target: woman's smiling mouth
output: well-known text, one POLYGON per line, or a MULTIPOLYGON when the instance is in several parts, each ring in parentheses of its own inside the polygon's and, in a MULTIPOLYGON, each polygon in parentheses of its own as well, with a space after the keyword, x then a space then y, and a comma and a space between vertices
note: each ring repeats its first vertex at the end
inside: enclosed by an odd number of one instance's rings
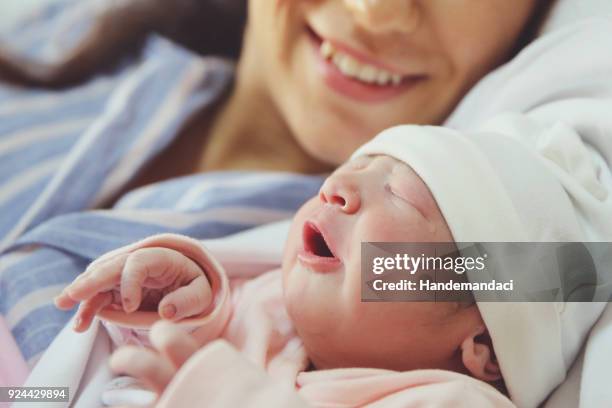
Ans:
POLYGON ((325 83, 331 88, 340 93, 353 99, 365 102, 376 102, 385 101, 404 92, 425 78, 423 75, 407 75, 385 66, 382 62, 376 61, 349 47, 334 41, 320 37, 309 25, 306 29, 310 40, 313 45, 319 69, 323 76, 325 83))
POLYGON ((392 72, 358 60, 347 53, 339 49, 328 40, 323 40, 320 45, 319 52, 325 59, 330 61, 346 76, 370 84, 382 86, 391 85, 398 86, 404 78, 401 74, 392 72))
POLYGON ((324 273, 331 272, 338 270, 342 263, 340 259, 335 256, 324 235, 314 223, 308 221, 304 223, 302 234, 303 249, 299 251, 297 256, 299 261, 305 266, 315 271, 324 273))

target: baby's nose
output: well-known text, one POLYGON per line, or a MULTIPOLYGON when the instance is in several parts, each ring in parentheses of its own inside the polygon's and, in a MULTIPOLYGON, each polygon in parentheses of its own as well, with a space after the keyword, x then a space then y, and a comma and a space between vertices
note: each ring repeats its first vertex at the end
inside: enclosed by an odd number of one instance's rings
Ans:
POLYGON ((402 32, 407 33, 412 32, 417 28, 420 18, 419 0, 343 0, 346 7, 352 12, 354 17, 360 26, 369 31, 377 33, 386 32, 402 32))
POLYGON ((320 189, 319 198, 324 203, 338 206, 341 210, 347 214, 352 214, 357 212, 361 205, 360 193, 358 187, 344 178, 332 175, 328 178, 320 189))

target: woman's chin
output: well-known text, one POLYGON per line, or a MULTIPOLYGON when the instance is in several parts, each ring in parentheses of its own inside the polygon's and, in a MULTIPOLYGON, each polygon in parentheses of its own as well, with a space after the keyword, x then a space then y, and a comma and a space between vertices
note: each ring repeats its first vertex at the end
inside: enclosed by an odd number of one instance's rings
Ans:
POLYGON ((342 164, 350 158, 351 154, 371 137, 376 136, 373 134, 363 140, 354 136, 354 134, 347 137, 341 135, 347 131, 335 132, 333 128, 327 129, 319 129, 312 126, 314 124, 307 124, 301 127, 295 134, 296 139, 301 146, 308 155, 317 160, 331 166, 336 167, 342 164), (334 138, 329 136, 334 134, 334 138))

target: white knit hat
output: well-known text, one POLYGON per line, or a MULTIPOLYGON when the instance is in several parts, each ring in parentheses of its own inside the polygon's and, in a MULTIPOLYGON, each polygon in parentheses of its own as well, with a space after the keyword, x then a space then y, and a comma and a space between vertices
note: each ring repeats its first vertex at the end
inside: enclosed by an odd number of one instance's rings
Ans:
MULTIPOLYGON (((384 154, 404 162, 411 166, 429 187, 445 218, 456 242, 559 242, 588 240, 574 201, 569 198, 566 185, 560 182, 558 172, 545 161, 546 146, 535 149, 526 142, 485 130, 467 135, 447 128, 427 126, 398 126, 385 131, 356 151, 353 156, 384 154)), ((605 307, 605 303, 581 303, 479 302, 478 307, 489 331, 500 367, 511 398, 520 407, 536 407, 563 381, 590 329, 605 307)), ((580 190, 587 191, 594 201, 604 198, 605 193, 585 169, 578 166, 580 190)), ((499 129, 507 117, 493 127, 499 129)))

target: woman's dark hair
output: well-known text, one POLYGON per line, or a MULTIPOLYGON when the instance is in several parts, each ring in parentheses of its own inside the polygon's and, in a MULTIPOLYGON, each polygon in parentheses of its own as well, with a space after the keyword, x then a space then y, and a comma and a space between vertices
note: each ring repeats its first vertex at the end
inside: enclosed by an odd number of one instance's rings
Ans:
POLYGON ((516 54, 528 44, 535 39, 539 32, 543 23, 548 16, 553 6, 558 0, 537 0, 535 7, 513 50, 510 54, 510 58, 514 57, 516 54))
POLYGON ((138 54, 147 36, 151 33, 155 32, 201 55, 217 55, 235 58, 239 55, 246 16, 246 0, 132 0, 110 6, 96 21, 83 40, 59 63, 51 65, 42 64, 20 57, 9 51, 0 44, 0 79, 17 85, 52 88, 63 88, 78 84, 101 72, 112 70, 126 57, 138 54))

